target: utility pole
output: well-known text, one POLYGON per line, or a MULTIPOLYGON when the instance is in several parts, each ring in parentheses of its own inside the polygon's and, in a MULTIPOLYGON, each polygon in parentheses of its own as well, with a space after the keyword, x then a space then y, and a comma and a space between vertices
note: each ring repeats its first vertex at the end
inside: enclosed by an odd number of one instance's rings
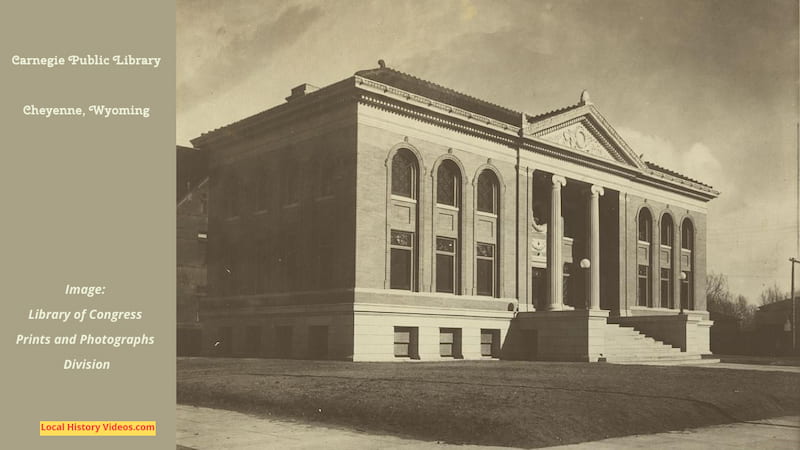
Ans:
POLYGON ((792 333, 792 348, 793 354, 797 354, 797 312, 795 294, 795 264, 800 262, 800 260, 793 257, 788 260, 792 263, 791 270, 791 289, 792 315, 791 325, 792 333))

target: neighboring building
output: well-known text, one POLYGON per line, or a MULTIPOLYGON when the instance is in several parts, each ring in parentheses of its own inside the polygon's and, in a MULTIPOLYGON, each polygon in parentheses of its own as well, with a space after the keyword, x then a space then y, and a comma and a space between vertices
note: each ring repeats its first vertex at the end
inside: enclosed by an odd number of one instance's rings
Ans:
POLYGON ((768 355, 786 355, 799 352, 793 349, 793 338, 792 331, 793 325, 792 316, 793 312, 797 314, 800 307, 800 299, 796 298, 795 310, 793 310, 791 298, 760 306, 755 314, 752 333, 755 354, 768 355))
POLYGON ((205 297, 206 291, 207 226, 208 222, 208 163, 207 152, 190 148, 178 146, 176 150, 177 158, 177 280, 177 355, 184 356, 201 354, 202 334, 199 319, 199 299, 205 297))
POLYGON ((577 104, 536 116, 516 112, 382 66, 320 89, 306 84, 294 88, 286 103, 195 138, 191 143, 209 154, 209 298, 203 299, 200 314, 204 329, 204 348, 220 354, 357 360, 522 358, 594 361, 624 361, 657 358, 692 359, 709 352, 709 326, 704 293, 707 202, 719 194, 709 186, 641 159, 618 135, 584 93, 577 104), (630 326, 660 341, 645 339, 630 326))
POLYGON ((713 354, 734 355, 748 354, 750 351, 750 345, 747 339, 748 333, 742 326, 742 320, 736 316, 715 312, 710 312, 710 318, 713 322, 713 326, 710 329, 710 348, 713 354))

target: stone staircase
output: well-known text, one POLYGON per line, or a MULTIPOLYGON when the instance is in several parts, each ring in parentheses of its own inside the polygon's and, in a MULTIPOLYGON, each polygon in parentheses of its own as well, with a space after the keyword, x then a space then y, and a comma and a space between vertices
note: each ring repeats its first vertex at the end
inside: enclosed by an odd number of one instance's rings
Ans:
POLYGON ((626 327, 616 324, 607 324, 605 328, 605 350, 603 357, 607 363, 628 364, 665 365, 692 364, 702 364, 719 362, 719 360, 703 358, 700 354, 683 352, 679 349, 663 343, 645 335, 631 327, 626 327))

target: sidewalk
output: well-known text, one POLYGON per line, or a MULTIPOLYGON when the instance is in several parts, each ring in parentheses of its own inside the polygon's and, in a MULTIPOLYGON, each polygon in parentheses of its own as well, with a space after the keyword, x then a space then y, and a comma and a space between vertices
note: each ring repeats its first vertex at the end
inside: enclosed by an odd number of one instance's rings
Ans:
POLYGON ((800 367, 796 366, 765 365, 755 364, 733 363, 719 362, 720 363, 704 364, 695 364, 691 367, 717 368, 720 369, 748 370, 761 371, 786 372, 793 373, 800 373, 800 367))
POLYGON ((731 424, 648 435, 639 435, 554 447, 560 450, 577 449, 609 450, 620 449, 641 449, 645 448, 658 449, 760 449, 797 449, 800 445, 800 416, 790 416, 750 422, 731 424))
MULTIPOLYGON (((322 448, 345 449, 379 449, 383 450, 402 449, 507 449, 507 447, 491 447, 452 445, 386 436, 276 419, 264 419, 235 412, 182 405, 177 405, 177 446, 178 450, 233 449, 255 450, 272 449, 313 449, 322 448)), ((800 417, 793 416, 743 423, 739 423, 649 435, 631 436, 557 447, 561 449, 678 448, 683 449, 796 449, 800 444, 800 417)))

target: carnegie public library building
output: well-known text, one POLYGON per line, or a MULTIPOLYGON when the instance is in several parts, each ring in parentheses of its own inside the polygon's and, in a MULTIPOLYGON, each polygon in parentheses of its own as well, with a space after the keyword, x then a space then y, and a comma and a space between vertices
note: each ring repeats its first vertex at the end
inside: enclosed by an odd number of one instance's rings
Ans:
POLYGON ((514 359, 627 362, 659 360, 696 360, 709 352, 709 321, 705 299, 707 202, 719 195, 710 186, 646 161, 616 133, 584 91, 576 104, 538 115, 514 111, 386 67, 381 61, 379 68, 360 71, 353 76, 321 89, 304 83, 294 88, 283 104, 201 135, 191 143, 209 153, 208 294, 200 303, 204 352, 218 355, 375 361, 509 358, 514 359))

